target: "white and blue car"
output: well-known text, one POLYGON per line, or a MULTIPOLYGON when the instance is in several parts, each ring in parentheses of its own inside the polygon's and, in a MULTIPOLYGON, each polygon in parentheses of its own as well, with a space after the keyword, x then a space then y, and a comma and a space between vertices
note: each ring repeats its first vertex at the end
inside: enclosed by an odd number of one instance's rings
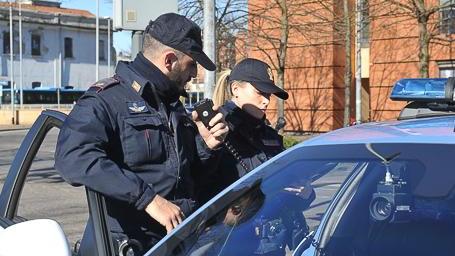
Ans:
MULTIPOLYGON (((398 120, 357 125, 330 132, 308 140, 278 155, 239 180, 209 201, 146 253, 146 255, 272 255, 339 256, 376 255, 455 255, 455 171, 451 161, 455 159, 455 78, 443 79, 402 79, 396 83, 391 96, 392 100, 408 101, 398 120)), ((72 255, 63 233, 54 222, 18 221, 15 215, 22 185, 34 154, 39 146, 39 141, 50 127, 60 126, 65 116, 57 112, 45 111, 29 132, 16 156, 0 196, 0 255, 17 255, 8 253, 15 247, 35 243, 29 232, 38 233, 44 227, 56 243, 47 245, 61 250, 59 255, 72 255)), ((122 255, 129 245, 119 249, 112 244, 105 221, 104 197, 89 190, 87 194, 96 235, 93 255, 122 255)), ((44 251, 43 255, 53 255, 44 251)))

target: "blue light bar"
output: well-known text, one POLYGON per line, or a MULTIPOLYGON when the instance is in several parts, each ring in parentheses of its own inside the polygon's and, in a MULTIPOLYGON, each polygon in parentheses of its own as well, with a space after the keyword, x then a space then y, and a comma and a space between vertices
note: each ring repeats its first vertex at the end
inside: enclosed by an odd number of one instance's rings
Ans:
POLYGON ((430 79, 402 79, 397 82, 394 86, 391 94, 390 99, 397 101, 411 101, 442 102, 453 102, 453 92, 454 80, 445 78, 432 78, 430 79))

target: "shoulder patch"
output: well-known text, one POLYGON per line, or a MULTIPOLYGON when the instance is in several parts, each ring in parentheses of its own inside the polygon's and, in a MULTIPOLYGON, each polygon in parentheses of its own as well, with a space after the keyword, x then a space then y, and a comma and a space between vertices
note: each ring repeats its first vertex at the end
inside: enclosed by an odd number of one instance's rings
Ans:
POLYGON ((107 78, 100 80, 92 85, 91 87, 90 85, 89 91, 93 90, 97 92, 98 93, 108 88, 109 87, 117 84, 121 82, 116 78, 114 77, 110 77, 108 78, 107 78))
POLYGON ((139 93, 139 92, 141 89, 141 87, 139 83, 135 81, 134 81, 132 85, 131 85, 134 90, 139 93))

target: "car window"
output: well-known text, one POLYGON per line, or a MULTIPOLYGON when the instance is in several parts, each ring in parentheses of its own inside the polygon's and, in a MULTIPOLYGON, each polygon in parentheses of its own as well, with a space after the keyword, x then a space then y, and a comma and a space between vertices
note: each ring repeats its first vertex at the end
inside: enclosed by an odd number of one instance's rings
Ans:
POLYGON ((455 194, 455 173, 451 165, 455 149, 453 145, 423 144, 414 143, 412 144, 386 144, 374 145, 376 152, 383 156, 386 161, 378 157, 364 158, 369 152, 359 144, 354 150, 359 158, 368 163, 368 167, 358 177, 359 182, 352 185, 352 189, 348 189, 345 196, 351 198, 346 205, 337 204, 334 209, 333 219, 323 232, 324 241, 319 244, 319 251, 325 255, 335 255, 340 256, 347 255, 455 255, 455 194))
POLYGON ((73 187, 65 182, 58 173, 54 170, 54 155, 57 137, 59 130, 58 128, 52 128, 47 134, 34 159, 27 175, 19 202, 15 219, 19 221, 23 220, 40 219, 52 219, 58 222, 63 229, 68 239, 71 246, 74 246, 79 239, 81 239, 88 217, 88 209, 84 187, 73 187))
MULTIPOLYGON (((182 239, 169 254, 180 255, 284 255, 293 251, 304 237, 318 226, 325 211, 335 193, 349 174, 363 163, 333 160, 329 161, 295 160, 287 163, 285 167, 267 174, 267 170, 252 176, 239 184, 239 188, 234 188, 228 195, 231 201, 217 210, 204 213, 208 220, 193 224, 194 228, 188 236, 182 239)), ((211 210, 217 207, 215 203, 211 210)))

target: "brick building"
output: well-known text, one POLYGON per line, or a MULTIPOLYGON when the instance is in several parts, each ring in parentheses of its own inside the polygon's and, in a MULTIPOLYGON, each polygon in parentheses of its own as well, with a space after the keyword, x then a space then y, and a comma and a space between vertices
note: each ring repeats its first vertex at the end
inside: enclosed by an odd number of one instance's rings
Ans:
MULTIPOLYGON (((344 106, 344 77, 346 61, 345 46, 346 29, 343 25, 343 1, 335 0, 305 1, 301 0, 287 1, 286 11, 273 1, 259 0, 249 0, 249 19, 246 54, 266 61, 276 70, 275 79, 279 78, 279 69, 284 70, 284 86, 291 96, 285 103, 285 115, 288 123, 285 130, 303 132, 323 132, 342 127, 344 106), (280 30, 286 27, 281 24, 287 24, 287 45, 286 64, 280 66, 279 56, 282 51, 282 42, 286 40, 280 30), (281 15, 284 11, 288 15, 281 15)), ((354 27, 350 27, 352 34, 351 41, 352 46, 351 55, 353 73, 351 87, 351 117, 355 117, 355 98, 354 69, 356 65, 354 56, 355 50, 355 36, 362 38, 362 121, 372 121, 396 118, 403 104, 388 100, 392 85, 396 80, 406 77, 419 77, 419 33, 417 20, 411 11, 394 7, 386 0, 370 0, 363 12, 365 29, 362 34, 356 35, 354 27)), ((429 77, 436 77, 453 75, 455 70, 453 61, 455 57, 453 41, 455 30, 455 10, 448 8, 443 8, 434 12, 428 21, 431 34, 429 53, 429 77)), ((450 0, 426 0, 426 7, 430 9, 436 6, 454 2, 450 0)), ((276 115, 276 102, 271 102, 269 117, 273 120, 276 115)), ((349 1, 349 10, 354 13, 355 2, 349 1)), ((401 0, 403 4, 416 0, 401 0)), ((356 19, 353 14, 352 21, 356 19)))

